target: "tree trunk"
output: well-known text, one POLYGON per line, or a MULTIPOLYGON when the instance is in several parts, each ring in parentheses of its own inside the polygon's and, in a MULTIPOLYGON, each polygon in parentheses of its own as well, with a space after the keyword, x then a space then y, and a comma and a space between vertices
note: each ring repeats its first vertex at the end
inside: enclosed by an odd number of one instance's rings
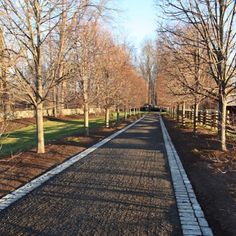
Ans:
POLYGON ((89 82, 87 76, 84 76, 83 79, 83 94, 84 110, 84 129, 85 135, 89 135, 89 91, 88 93, 89 82))
MULTIPOLYGON (((64 100, 65 96, 65 83, 64 82, 60 83, 57 87, 57 97, 56 101, 57 100, 56 104, 57 108, 56 107, 57 112, 57 116, 63 116, 64 102, 65 98, 64 100)), ((61 71, 59 75, 62 76, 62 72, 61 71)))
POLYGON ((105 110, 105 127, 108 128, 110 127, 110 110, 111 109, 107 108, 105 110))
POLYGON ((175 106, 173 109, 173 118, 176 119, 177 117, 177 108, 175 106))
POLYGON ((195 100, 194 107, 194 112, 193 116, 194 114, 193 121, 193 131, 194 135, 196 135, 198 126, 198 109, 199 111, 198 107, 199 109, 199 105, 195 100))
POLYGON ((3 104, 4 118, 4 122, 7 121, 8 117, 9 117, 10 109, 10 103, 9 92, 7 86, 6 75, 6 71, 4 67, 2 70, 3 87, 3 93, 2 98, 3 104))
POLYGON ((89 106, 87 102, 85 102, 84 105, 84 132, 87 137, 89 134, 89 106))
POLYGON ((61 110, 60 112, 61 105, 60 107, 61 101, 61 95, 60 97, 61 91, 61 84, 60 84, 56 86, 56 117, 60 116, 61 110))
POLYGON ((3 107, 4 117, 4 122, 7 120, 10 112, 10 104, 9 93, 7 85, 7 67, 5 66, 4 59, 4 54, 5 46, 3 32, 1 28, 0 29, 0 45, 1 63, 1 67, 0 76, 2 80, 2 86, 3 91, 2 98, 3 107))
POLYGON ((120 118, 120 110, 118 106, 117 108, 117 124, 119 122, 120 118))
POLYGON ((37 153, 45 153, 44 135, 43 114, 43 103, 41 103, 37 105, 36 110, 36 119, 37 135, 37 153))
POLYGON ((179 116, 180 118, 179 105, 177 105, 176 111, 177 119, 178 124, 180 120, 179 116))
POLYGON ((219 140, 221 144, 221 150, 223 151, 227 151, 226 140, 226 112, 227 102, 226 98, 223 97, 225 96, 219 96, 219 115, 218 132, 219 140))
MULTIPOLYGON (((43 87, 42 70, 42 66, 41 47, 40 42, 36 49, 37 53, 37 61, 35 62, 36 72, 36 87, 37 91, 36 102, 36 116, 37 136, 37 153, 45 153, 44 133, 43 108, 43 103, 42 99, 43 95, 43 87)), ((39 19, 37 19, 37 41, 39 42, 41 41, 40 36, 40 28, 39 19)))
POLYGON ((182 107, 182 126, 185 126, 186 122, 185 117, 185 102, 183 102, 182 107))
POLYGON ((53 116, 56 117, 58 116, 57 107, 57 88, 56 85, 53 89, 53 116))
POLYGON ((127 120, 128 113, 127 112, 127 108, 125 106, 124 113, 124 119, 127 120))
MULTIPOLYGON (((60 105, 59 103, 60 107, 60 116, 63 116, 64 114, 64 109, 65 105, 64 107, 65 101, 65 95, 66 85, 64 80, 60 85, 61 85, 60 96, 60 105)), ((61 75, 62 77, 62 74, 61 75)))
POLYGON ((152 84, 150 72, 148 72, 148 105, 151 105, 152 103, 152 90, 151 92, 152 88, 152 84))

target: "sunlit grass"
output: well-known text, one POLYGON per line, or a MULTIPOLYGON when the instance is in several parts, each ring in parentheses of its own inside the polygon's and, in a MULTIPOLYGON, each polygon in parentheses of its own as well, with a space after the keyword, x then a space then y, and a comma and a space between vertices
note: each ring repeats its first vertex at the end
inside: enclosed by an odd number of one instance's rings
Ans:
MULTIPOLYGON (((36 125, 29 125, 29 126, 22 128, 6 134, 0 139, 0 156, 11 155, 23 151, 29 150, 36 147, 37 144, 36 139, 36 125)), ((77 119, 73 120, 49 120, 44 123, 45 143, 47 144, 53 141, 59 140, 65 137, 72 135, 76 133, 83 133, 84 130, 83 125, 83 119, 77 119)), ((91 129, 103 126, 105 121, 103 116, 98 118, 94 118, 90 119, 90 123, 89 124, 91 129)), ((117 120, 117 112, 112 113, 110 118, 110 122, 114 124, 117 120)), ((120 119, 124 118, 124 112, 120 112, 120 119)))
MULTIPOLYGON (((0 145, 1 149, 0 152, 0 156, 3 156, 17 153, 22 151, 29 150, 36 147, 36 125, 29 125, 29 126, 22 128, 6 134, 0 139, 0 145)), ((82 133, 84 129, 83 128, 83 119, 77 120, 65 120, 48 121, 44 122, 45 142, 48 143, 76 133, 82 133)), ((90 120, 90 128, 101 127, 104 123, 104 119, 100 118, 95 118, 90 120)))

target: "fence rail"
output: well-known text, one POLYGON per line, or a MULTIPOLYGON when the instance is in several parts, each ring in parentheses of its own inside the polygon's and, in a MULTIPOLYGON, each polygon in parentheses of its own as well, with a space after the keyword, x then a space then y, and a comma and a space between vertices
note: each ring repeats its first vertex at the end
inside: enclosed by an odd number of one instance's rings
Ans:
MULTIPOLYGON (((196 119, 197 125, 207 127, 212 129, 213 130, 217 130, 218 128, 218 124, 219 114, 217 110, 199 110, 197 114, 196 119)), ((177 121, 182 121, 182 124, 185 125, 185 122, 189 122, 193 124, 194 122, 194 110, 188 109, 185 110, 185 113, 181 110, 176 109, 176 110, 169 111, 169 113, 172 117, 177 119, 177 121)), ((227 133, 232 134, 236 134, 236 114, 231 112, 227 111, 227 115, 226 124, 227 133)))

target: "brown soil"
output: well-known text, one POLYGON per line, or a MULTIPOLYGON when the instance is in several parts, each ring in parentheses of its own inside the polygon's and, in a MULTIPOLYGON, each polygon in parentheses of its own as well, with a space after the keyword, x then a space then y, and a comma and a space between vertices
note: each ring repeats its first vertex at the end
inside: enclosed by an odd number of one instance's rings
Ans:
MULTIPOLYGON (((63 161, 80 152, 102 139, 119 129, 134 121, 136 118, 132 117, 127 121, 119 124, 111 128, 103 128, 91 129, 90 136, 85 136, 81 133, 71 136, 65 138, 47 145, 45 154, 37 154, 35 149, 21 153, 12 157, 4 157, 0 159, 0 197, 5 195, 19 187, 48 170, 63 162, 63 161)), ((33 119, 29 119, 23 120, 24 119, 11 122, 11 130, 15 127, 19 128, 19 124, 22 124, 22 127, 33 123, 33 119)))
POLYGON ((236 154, 235 143, 230 144, 228 152, 224 152, 218 151, 219 145, 216 139, 216 135, 212 132, 203 129, 199 129, 197 137, 194 137, 191 129, 181 127, 177 122, 165 117, 165 123, 175 146, 178 152, 195 191, 198 199, 204 211, 209 223, 213 230, 215 236, 229 236, 236 235, 236 154))
MULTIPOLYGON (((7 132, 15 131, 14 130, 23 128, 28 126, 31 125, 35 124, 35 118, 25 118, 23 119, 18 119, 10 121, 6 121, 8 122, 5 124, 2 122, 0 122, 0 127, 3 127, 4 125, 4 130, 5 134, 7 132)), ((43 119, 46 120, 46 118, 43 119)))

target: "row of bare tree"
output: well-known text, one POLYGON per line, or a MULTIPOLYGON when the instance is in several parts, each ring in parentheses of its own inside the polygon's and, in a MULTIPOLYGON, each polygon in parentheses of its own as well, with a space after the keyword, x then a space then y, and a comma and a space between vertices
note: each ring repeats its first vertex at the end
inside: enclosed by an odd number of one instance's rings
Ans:
MULTIPOLYGON (((174 1, 164 0, 157 3, 163 14, 170 22, 169 24, 163 23, 159 30, 158 53, 158 61, 161 66, 158 76, 158 88, 159 103, 166 106, 176 106, 182 104, 184 112, 186 102, 194 107, 194 124, 197 125, 198 107, 201 102, 207 98, 216 102, 219 111, 218 134, 222 150, 227 150, 226 143, 226 111, 229 101, 228 97, 232 95, 235 91, 236 86, 236 0, 188 0, 184 1, 178 0, 174 1)), ((194 130, 196 133, 196 126, 194 130)))
POLYGON ((0 0, 0 52, 1 74, 0 78, 2 91, 1 90, 2 99, 8 100, 9 95, 16 100, 32 104, 36 112, 37 142, 37 153, 45 153, 43 121, 43 111, 46 104, 52 104, 55 116, 61 115, 62 109, 66 102, 82 104, 84 108, 84 126, 87 134, 89 130, 89 109, 90 105, 96 105, 105 109, 107 126, 109 126, 109 113, 111 108, 123 108, 126 114, 130 108, 140 107, 146 100, 146 83, 133 68, 129 51, 126 46, 115 43, 110 33, 100 26, 109 10, 109 2, 105 0, 94 1, 90 0, 54 0, 50 1, 44 0, 0 0))

